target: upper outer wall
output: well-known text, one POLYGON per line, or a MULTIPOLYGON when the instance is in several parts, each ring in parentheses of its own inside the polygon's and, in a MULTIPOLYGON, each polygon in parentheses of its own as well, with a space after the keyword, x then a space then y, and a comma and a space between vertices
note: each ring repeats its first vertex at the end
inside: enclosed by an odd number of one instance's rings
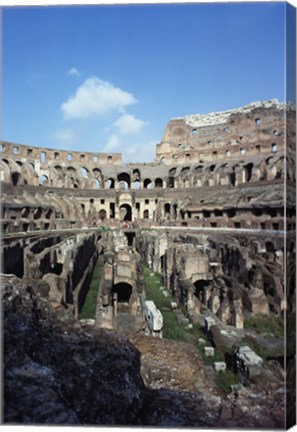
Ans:
POLYGON ((208 161, 220 159, 227 159, 241 158, 245 156, 255 156, 261 153, 271 153, 274 145, 279 150, 283 150, 285 141, 285 114, 293 119, 295 114, 295 107, 280 103, 276 100, 262 102, 257 102, 235 110, 201 115, 193 115, 182 118, 173 119, 168 124, 161 142, 156 148, 156 161, 169 165, 183 163, 190 161, 208 161))
POLYGON ((35 162, 39 160, 41 164, 45 164, 50 161, 61 162, 67 161, 73 163, 77 163, 89 165, 107 164, 122 165, 122 157, 121 153, 93 153, 80 151, 72 151, 60 150, 38 147, 29 146, 25 145, 1 141, 1 157, 15 157, 22 158, 29 162, 35 162))

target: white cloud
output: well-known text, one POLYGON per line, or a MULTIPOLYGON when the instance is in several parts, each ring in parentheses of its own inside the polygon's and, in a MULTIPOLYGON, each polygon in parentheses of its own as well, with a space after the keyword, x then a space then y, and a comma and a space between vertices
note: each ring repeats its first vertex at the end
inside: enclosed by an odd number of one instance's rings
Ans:
POLYGON ((54 133, 54 138, 59 141, 65 142, 67 143, 71 141, 74 141, 76 137, 74 133, 71 129, 67 128, 68 129, 61 129, 57 130, 55 134, 54 133))
POLYGON ((80 72, 75 68, 74 67, 70 69, 69 68, 68 74, 72 76, 80 76, 80 72))
POLYGON ((129 143, 125 145, 122 145, 121 151, 123 158, 124 163, 133 162, 152 162, 155 158, 155 150, 157 141, 153 140, 145 143, 141 142, 129 143))
POLYGON ((116 126, 118 130, 121 135, 131 135, 138 134, 147 123, 139 119, 135 118, 135 116, 129 114, 125 114, 119 118, 114 124, 114 126, 116 126))
POLYGON ((121 146, 121 142, 120 138, 116 135, 112 135, 105 146, 104 149, 105 152, 111 152, 115 151, 121 146))
POLYGON ((86 80, 76 91, 75 95, 70 97, 67 101, 62 104, 61 109, 66 119, 75 118, 86 118, 94 116, 100 116, 113 111, 123 112, 124 108, 137 102, 133 95, 130 93, 126 92, 110 83, 102 80, 97 77, 93 77, 86 80))

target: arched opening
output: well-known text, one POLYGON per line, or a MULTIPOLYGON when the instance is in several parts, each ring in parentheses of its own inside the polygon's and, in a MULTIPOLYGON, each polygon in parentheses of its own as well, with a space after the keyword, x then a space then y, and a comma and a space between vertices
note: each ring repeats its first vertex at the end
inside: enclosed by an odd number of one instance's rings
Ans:
POLYGON ((81 204, 81 213, 84 218, 85 216, 85 205, 83 204, 81 204))
POLYGON ((170 176, 168 179, 168 187, 170 188, 174 188, 174 177, 170 176))
POLYGON ((195 167, 195 172, 198 174, 202 174, 204 166, 203 165, 199 165, 195 167))
POLYGON ((183 167, 181 171, 181 175, 185 175, 189 173, 190 169, 190 167, 186 166, 187 167, 183 167))
POLYGON ((97 189, 100 189, 101 187, 101 183, 99 179, 95 179, 95 185, 97 189))
POLYGON ((122 204, 120 207, 120 217, 121 221, 132 221, 132 210, 130 205, 128 204, 122 204))
POLYGON ((157 178, 155 181, 155 188, 162 188, 163 186, 163 180, 161 178, 157 178))
POLYGON ((88 171, 85 167, 81 167, 80 170, 83 177, 88 177, 88 171))
POLYGON ((248 183, 250 180, 252 176, 253 163, 250 163, 244 166, 246 173, 246 182, 248 183))
POLYGON ((149 210, 144 210, 143 214, 143 218, 145 219, 149 219, 149 210))
POLYGON ((106 210, 102 209, 99 211, 99 219, 102 221, 106 220, 107 215, 106 210))
POLYGON ((13 172, 15 173, 12 173, 11 177, 13 185, 14 186, 16 186, 20 184, 21 176, 21 174, 17 172, 13 172))
POLYGON ((165 258, 165 254, 161 256, 160 258, 161 272, 162 270, 162 274, 165 269, 165 262, 166 264, 165 258))
POLYGON ((141 178, 140 172, 139 169, 134 169, 133 172, 133 178, 134 182, 136 180, 140 180, 141 178))
POLYGON ((132 287, 130 284, 122 282, 115 284, 112 289, 112 293, 114 294, 116 293, 117 294, 117 298, 119 303, 129 303, 130 298, 132 293, 132 287))
MULTIPOLYGON (((30 213, 30 209, 27 207, 26 207, 22 209, 21 213, 21 217, 24 218, 28 218, 28 217, 30 213)), ((2 218, 4 218, 3 216, 2 218)))
POLYGON ((42 210, 41 208, 37 208, 34 212, 34 220, 40 219, 42 215, 42 210))
POLYGON ((53 213, 52 209, 48 209, 48 210, 45 215, 46 220, 47 219, 50 219, 53 213))
POLYGON ((145 179, 144 182, 144 188, 147 189, 151 189, 152 187, 152 183, 150 179, 145 179))
POLYGON ((98 168, 94 168, 93 170, 93 174, 95 178, 100 178, 101 176, 101 172, 98 168))
POLYGON ((117 178, 118 178, 119 186, 120 189, 122 189, 126 190, 130 188, 131 183, 130 179, 130 175, 127 173, 120 173, 117 178))
POLYGON ((166 203, 164 207, 165 216, 170 216, 170 210, 171 206, 170 203, 166 203))
POLYGON ((233 186, 235 186, 236 178, 235 172, 232 172, 229 177, 230 179, 230 184, 233 186))
POLYGON ((271 253, 275 253, 275 248, 273 243, 269 241, 265 243, 266 251, 266 252, 271 253))
POLYGON ((40 185, 44 186, 48 184, 48 177, 45 175, 41 175, 39 178, 39 185, 40 185))
POLYGON ((114 179, 110 178, 109 178, 107 183, 108 189, 114 189, 115 187, 115 183, 114 179))
POLYGON ((135 180, 134 183, 134 189, 140 189, 141 185, 140 181, 139 180, 135 180))
POLYGON ((209 281, 201 279, 202 280, 197 280, 194 284, 195 290, 194 295, 199 299, 201 303, 206 304, 206 291, 210 283, 209 282, 209 281))
MULTIPOLYGON (((63 170, 61 166, 60 165, 56 165, 55 167, 54 165, 54 170, 55 170, 57 174, 62 174, 63 170)), ((32 164, 33 165, 33 169, 34 169, 34 165, 32 164)))

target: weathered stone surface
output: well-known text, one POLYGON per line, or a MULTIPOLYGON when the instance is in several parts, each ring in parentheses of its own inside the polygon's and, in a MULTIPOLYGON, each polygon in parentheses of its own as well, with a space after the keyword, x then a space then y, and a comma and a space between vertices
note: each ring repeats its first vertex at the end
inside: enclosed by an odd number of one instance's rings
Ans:
POLYGON ((140 374, 140 356, 137 350, 131 345, 126 337, 112 331, 88 328, 85 332, 79 325, 76 331, 73 327, 73 318, 63 322, 57 316, 47 301, 40 298, 31 290, 25 287, 19 279, 2 277, 2 289, 4 312, 4 324, 3 328, 5 361, 4 368, 4 423, 35 424, 134 424, 139 421, 139 415, 143 402, 145 389, 140 374))

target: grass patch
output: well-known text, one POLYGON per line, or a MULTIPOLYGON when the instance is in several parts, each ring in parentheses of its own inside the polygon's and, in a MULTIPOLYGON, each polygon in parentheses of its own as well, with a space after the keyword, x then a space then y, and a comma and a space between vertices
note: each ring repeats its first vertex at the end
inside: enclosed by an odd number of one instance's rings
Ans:
POLYGON ((239 379, 229 370, 225 370, 227 371, 222 372, 224 371, 217 372, 216 378, 215 380, 218 387, 226 394, 232 393, 231 392, 231 385, 237 384, 241 383, 239 379))
POLYGON ((284 323, 282 318, 270 315, 270 316, 259 314, 254 317, 248 318, 244 321, 244 328, 249 329, 247 328, 252 328, 256 330, 258 334, 267 337, 282 337, 284 334, 284 323))
POLYGON ((104 262, 103 261, 103 255, 100 255, 95 265, 92 277, 87 294, 79 315, 80 319, 95 319, 96 311, 97 299, 100 281, 101 279, 104 262))
POLYGON ((189 331, 182 326, 178 324, 176 317, 176 313, 171 310, 171 302, 176 300, 171 296, 165 297, 161 291, 159 287, 162 286, 162 276, 157 273, 153 273, 145 266, 143 266, 144 281, 146 294, 146 298, 153 301, 158 309, 160 310, 163 316, 163 337, 168 339, 186 342, 190 341, 189 340, 189 331))
MULTIPOLYGON (((203 327, 198 324, 193 324, 191 329, 177 323, 177 316, 175 312, 171 311, 171 302, 176 300, 171 296, 165 297, 159 287, 162 286, 162 276, 156 273, 152 273, 144 264, 143 266, 144 282, 146 294, 146 298, 153 301, 158 309, 160 310, 163 316, 163 337, 168 339, 190 343, 194 345, 200 354, 203 360, 206 365, 213 366, 214 362, 225 361, 225 354, 228 350, 216 347, 214 357, 207 357, 204 353, 204 345, 198 345, 198 338, 203 338, 206 342, 205 346, 210 346, 211 344, 208 340, 203 327)), ((230 393, 232 384, 239 384, 240 382, 236 376, 229 370, 224 371, 226 372, 218 372, 215 380, 218 387, 226 394, 230 393)))

